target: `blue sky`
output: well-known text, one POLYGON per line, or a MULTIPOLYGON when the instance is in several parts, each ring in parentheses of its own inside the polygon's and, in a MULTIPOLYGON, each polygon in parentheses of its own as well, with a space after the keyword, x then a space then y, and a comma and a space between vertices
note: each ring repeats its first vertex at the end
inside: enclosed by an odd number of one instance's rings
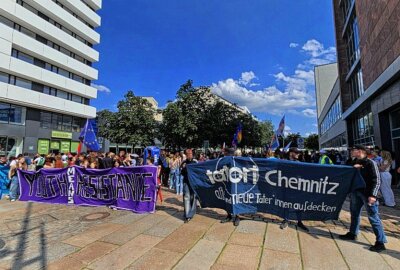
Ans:
POLYGON ((94 82, 99 90, 98 99, 91 103, 98 109, 115 109, 118 100, 122 99, 127 90, 133 90, 137 96, 154 96, 162 108, 168 100, 173 100, 179 86, 189 79, 193 80, 195 86, 206 85, 212 86, 212 91, 233 102, 248 107, 260 120, 271 119, 276 127, 282 115, 286 114, 286 123, 291 132, 299 132, 304 135, 317 131, 316 125, 314 83, 314 65, 336 62, 332 4, 329 0, 146 0, 103 0, 103 9, 98 12, 102 18, 102 26, 97 29, 101 35, 101 43, 95 47, 100 53, 100 62, 94 66, 99 69, 99 80, 94 82))

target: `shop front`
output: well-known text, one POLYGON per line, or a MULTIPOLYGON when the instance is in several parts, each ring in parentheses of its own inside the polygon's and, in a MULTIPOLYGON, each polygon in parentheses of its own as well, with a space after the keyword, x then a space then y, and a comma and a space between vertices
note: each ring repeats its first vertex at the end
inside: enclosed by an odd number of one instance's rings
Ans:
POLYGON ((51 139, 38 139, 37 145, 38 153, 41 154, 56 153, 54 154, 63 153, 73 153, 77 152, 78 144, 79 146, 79 141, 74 141, 72 140, 73 136, 73 134, 69 132, 55 131, 53 130, 51 133, 51 139))

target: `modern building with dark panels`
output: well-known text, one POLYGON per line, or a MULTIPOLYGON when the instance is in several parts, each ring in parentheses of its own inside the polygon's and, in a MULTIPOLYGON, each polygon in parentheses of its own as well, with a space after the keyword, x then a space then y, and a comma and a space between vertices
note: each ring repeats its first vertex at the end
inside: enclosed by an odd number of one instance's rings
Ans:
MULTIPOLYGON (((347 125, 349 145, 356 144, 362 144, 368 146, 377 146, 400 153, 400 0, 379 1, 373 0, 333 0, 340 89, 342 109, 342 116, 347 125)), ((400 155, 398 153, 397 160, 399 162, 400 155)))
POLYGON ((333 63, 331 64, 316 66, 314 71, 315 77, 316 100, 319 142, 320 149, 327 149, 346 150, 348 146, 347 141, 346 124, 342 118, 342 110, 340 94, 340 83, 338 77, 338 72, 337 63, 333 63))

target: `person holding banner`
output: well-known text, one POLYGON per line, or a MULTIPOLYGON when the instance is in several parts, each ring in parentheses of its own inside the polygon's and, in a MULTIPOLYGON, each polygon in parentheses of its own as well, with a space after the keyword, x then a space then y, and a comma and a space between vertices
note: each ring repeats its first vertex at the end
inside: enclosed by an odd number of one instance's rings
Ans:
POLYGON ((386 249, 384 243, 387 242, 378 210, 377 197, 381 182, 380 176, 377 164, 367 157, 367 151, 365 147, 361 145, 358 145, 354 147, 353 153, 356 158, 353 166, 358 169, 366 184, 365 188, 361 190, 357 190, 351 194, 350 210, 351 216, 351 223, 350 230, 347 234, 338 236, 343 240, 356 240, 359 232, 361 210, 363 206, 366 208, 369 221, 376 237, 376 243, 368 249, 372 252, 380 252, 386 249))
POLYGON ((182 162, 181 167, 181 174, 183 177, 183 189, 184 211, 184 215, 185 223, 187 223, 192 219, 196 212, 197 204, 197 199, 195 194, 189 182, 187 169, 187 165, 195 163, 198 161, 194 159, 192 149, 187 149, 186 152, 186 159, 182 162))
MULTIPOLYGON (((288 160, 296 162, 299 162, 299 155, 300 153, 296 147, 291 147, 289 150, 289 156, 288 160)), ((307 232, 310 230, 303 224, 301 217, 301 212, 297 211, 299 212, 296 212, 298 223, 297 221, 297 226, 307 232)), ((281 229, 286 229, 288 226, 288 220, 286 217, 282 222, 280 226, 281 229)))

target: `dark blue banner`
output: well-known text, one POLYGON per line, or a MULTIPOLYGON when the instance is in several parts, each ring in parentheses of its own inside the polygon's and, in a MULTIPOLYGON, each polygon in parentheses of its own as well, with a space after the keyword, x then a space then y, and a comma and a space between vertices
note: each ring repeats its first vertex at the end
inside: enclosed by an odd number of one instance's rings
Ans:
POLYGON ((257 159, 238 157, 226 157, 202 163, 188 165, 188 172, 190 184, 199 198, 202 207, 207 207, 224 209, 233 214, 247 214, 261 212, 273 214, 291 220, 337 220, 343 203, 348 193, 358 189, 362 189, 365 185, 364 181, 358 171, 352 167, 342 166, 321 165, 272 159, 257 159))

